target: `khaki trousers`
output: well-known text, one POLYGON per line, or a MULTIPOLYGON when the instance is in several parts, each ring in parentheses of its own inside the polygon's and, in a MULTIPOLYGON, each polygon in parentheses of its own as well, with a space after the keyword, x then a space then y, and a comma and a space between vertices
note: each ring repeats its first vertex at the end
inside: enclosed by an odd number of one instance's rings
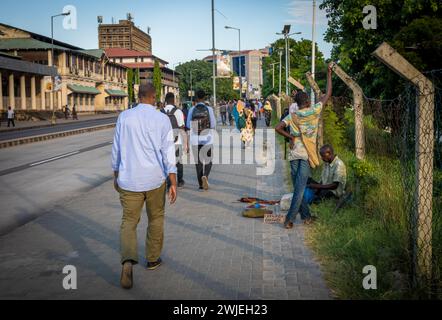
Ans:
POLYGON ((160 188, 147 192, 130 192, 118 188, 121 204, 123 208, 123 217, 120 231, 121 263, 123 264, 128 261, 132 261, 136 265, 138 262, 137 227, 140 221, 142 210, 145 204, 148 218, 148 224, 146 238, 146 258, 148 262, 156 262, 160 257, 163 248, 164 232, 165 205, 166 197, 166 182, 160 188))

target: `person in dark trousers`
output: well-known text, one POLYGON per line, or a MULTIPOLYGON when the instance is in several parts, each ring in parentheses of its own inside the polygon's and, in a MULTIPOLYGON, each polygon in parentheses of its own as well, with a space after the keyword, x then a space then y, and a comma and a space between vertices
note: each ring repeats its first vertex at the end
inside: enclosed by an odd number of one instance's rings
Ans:
POLYGON ((72 111, 72 119, 74 120, 78 120, 77 108, 75 104, 74 105, 72 111))
POLYGON ((225 102, 222 102, 220 107, 220 111, 221 115, 222 125, 226 126, 227 124, 227 106, 225 102))
POLYGON ((171 122, 172 128, 174 131, 174 138, 176 149, 176 153, 177 161, 176 161, 178 181, 178 187, 183 188, 185 184, 184 178, 184 167, 182 163, 182 159, 183 153, 187 153, 188 148, 187 135, 185 129, 185 120, 183 112, 175 106, 175 97, 173 93, 167 93, 165 100, 165 105, 163 111, 169 118, 171 122))
POLYGON ((8 121, 7 122, 7 127, 10 127, 10 124, 12 124, 14 128, 15 127, 15 123, 14 118, 15 120, 15 113, 13 109, 12 111, 12 107, 10 107, 8 108, 7 117, 8 121))
POLYGON ((197 175, 200 191, 207 191, 209 188, 209 176, 212 168, 213 150, 213 132, 216 128, 216 119, 213 109, 204 103, 206 96, 205 91, 199 90, 196 96, 197 100, 196 105, 189 110, 187 122, 187 126, 190 130, 190 142, 196 166, 197 175))
POLYGON ((69 105, 66 105, 65 108, 65 120, 68 120, 70 111, 69 109, 69 105))

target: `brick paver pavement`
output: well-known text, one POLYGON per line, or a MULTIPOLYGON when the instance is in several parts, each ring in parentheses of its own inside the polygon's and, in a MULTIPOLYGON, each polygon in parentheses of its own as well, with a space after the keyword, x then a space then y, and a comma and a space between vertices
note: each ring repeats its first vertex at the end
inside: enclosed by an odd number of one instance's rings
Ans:
MULTIPOLYGON (((275 175, 257 177, 255 165, 215 165, 210 180, 212 189, 206 193, 198 193, 194 166, 186 166, 185 173, 187 184, 180 192, 177 204, 167 210, 165 245, 163 255, 164 265, 156 271, 150 272, 144 269, 144 257, 135 268, 135 287, 130 292, 119 288, 120 269, 119 260, 119 228, 121 216, 121 208, 111 180, 77 198, 67 199, 52 211, 0 239, 0 299, 214 299, 330 299, 330 293, 325 284, 318 265, 314 260, 311 252, 304 244, 304 226, 299 224, 291 231, 287 231, 280 225, 264 225, 261 219, 247 219, 240 216, 244 205, 235 201, 243 196, 255 196, 277 200, 286 190, 283 180, 286 163, 277 159, 275 175), (74 265, 78 272, 78 290, 65 291, 62 286, 63 277, 62 270, 65 265, 74 265)), ((139 255, 143 258, 146 218, 144 214, 139 229, 139 255)))

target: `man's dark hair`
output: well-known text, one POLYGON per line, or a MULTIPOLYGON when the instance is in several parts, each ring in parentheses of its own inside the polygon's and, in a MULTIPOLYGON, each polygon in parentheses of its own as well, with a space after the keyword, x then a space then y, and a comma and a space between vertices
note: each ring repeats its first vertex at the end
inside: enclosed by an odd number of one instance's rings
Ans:
POLYGON ((173 104, 175 100, 175 96, 174 95, 172 92, 170 92, 166 94, 165 100, 166 104, 173 104))
POLYGON ((148 98, 156 93, 156 90, 153 84, 153 83, 148 82, 150 83, 142 84, 140 85, 139 90, 138 96, 140 100, 144 98, 148 98))
POLYGON ((298 92, 295 96, 295 101, 298 105, 298 106, 302 108, 303 107, 308 103, 309 99, 309 97, 307 93, 303 92, 298 92))
POLYGON ((334 150, 332 146, 329 144, 325 145, 320 149, 320 154, 322 155, 326 153, 328 151, 330 151, 331 154, 334 154, 334 150))
POLYGON ((199 90, 196 92, 196 96, 198 100, 204 100, 206 98, 206 94, 204 90, 199 90))

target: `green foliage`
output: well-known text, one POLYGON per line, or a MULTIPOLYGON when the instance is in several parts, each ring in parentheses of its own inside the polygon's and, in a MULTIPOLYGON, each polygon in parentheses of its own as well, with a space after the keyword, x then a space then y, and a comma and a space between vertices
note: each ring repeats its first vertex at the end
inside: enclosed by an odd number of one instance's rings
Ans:
POLYGON ((369 161, 363 160, 356 160, 358 161, 353 161, 350 165, 350 167, 353 171, 356 178, 359 179, 365 179, 368 177, 373 176, 374 172, 374 167, 369 161))
MULTIPOLYGON (((182 98, 184 100, 190 99, 188 93, 191 89, 191 79, 193 86, 193 91, 204 90, 208 96, 213 90, 213 83, 212 79, 213 71, 211 63, 199 60, 194 60, 180 65, 175 69, 179 75, 179 85, 182 98)), ((217 100, 231 100, 239 98, 239 92, 236 92, 233 88, 233 77, 231 78, 221 78, 217 79, 217 100)))
POLYGON ((128 93, 128 97, 129 103, 131 103, 135 102, 134 91, 134 74, 133 69, 128 69, 127 71, 127 75, 128 93))
POLYGON ((323 263, 326 279, 338 299, 365 299, 397 299, 410 298, 411 294, 408 290, 407 277, 409 261, 407 252, 408 240, 403 224, 393 224, 385 225, 379 220, 363 214, 359 208, 355 206, 345 208, 335 215, 332 214, 335 204, 331 201, 313 207, 320 217, 319 222, 307 233, 307 240, 319 255, 323 263), (364 290, 362 283, 365 276, 362 272, 363 268, 368 265, 373 265, 377 267, 378 281, 378 290, 364 290))
POLYGON ((339 153, 344 149, 345 135, 346 130, 344 125, 330 105, 328 105, 324 108, 323 113, 324 139, 324 144, 328 144, 332 145, 336 152, 339 153))
POLYGON ((235 91, 233 88, 233 77, 231 78, 223 78, 217 79, 217 97, 218 101, 221 100, 226 100, 226 101, 235 99, 239 99, 239 91, 235 91))
POLYGON ((384 98, 395 97, 402 91, 404 81, 371 55, 374 50, 384 41, 392 45, 402 54, 413 62, 419 70, 438 69, 442 67, 441 52, 442 41, 440 16, 442 7, 439 0, 404 0, 400 1, 382 0, 324 0, 320 7, 326 10, 329 19, 328 28, 325 35, 325 40, 334 44, 332 55, 333 60, 339 61, 344 70, 354 77, 367 95, 384 98), (362 22, 365 16, 361 10, 367 5, 374 5, 377 9, 377 19, 378 25, 376 30, 367 30, 363 28, 362 22))
MULTIPOLYGON (((299 41, 292 39, 289 40, 290 56, 290 75, 306 86, 308 84, 305 77, 305 73, 311 70, 311 52, 312 45, 311 40, 303 39, 299 41)), ((273 63, 279 63, 280 59, 278 48, 284 48, 284 53, 282 57, 282 92, 285 92, 285 74, 286 70, 285 61, 285 40, 280 39, 272 44, 273 52, 271 56, 264 59, 263 64, 264 77, 263 94, 266 97, 272 94, 279 95, 279 65, 275 65, 275 88, 273 88, 273 63)), ((316 62, 318 75, 317 82, 320 87, 325 88, 325 74, 327 67, 322 53, 317 46, 316 62)), ((295 88, 291 85, 291 89, 295 88)))
POLYGON ((153 84, 156 90, 156 94, 157 100, 160 100, 161 98, 162 84, 162 74, 158 60, 155 60, 153 75, 153 84))

